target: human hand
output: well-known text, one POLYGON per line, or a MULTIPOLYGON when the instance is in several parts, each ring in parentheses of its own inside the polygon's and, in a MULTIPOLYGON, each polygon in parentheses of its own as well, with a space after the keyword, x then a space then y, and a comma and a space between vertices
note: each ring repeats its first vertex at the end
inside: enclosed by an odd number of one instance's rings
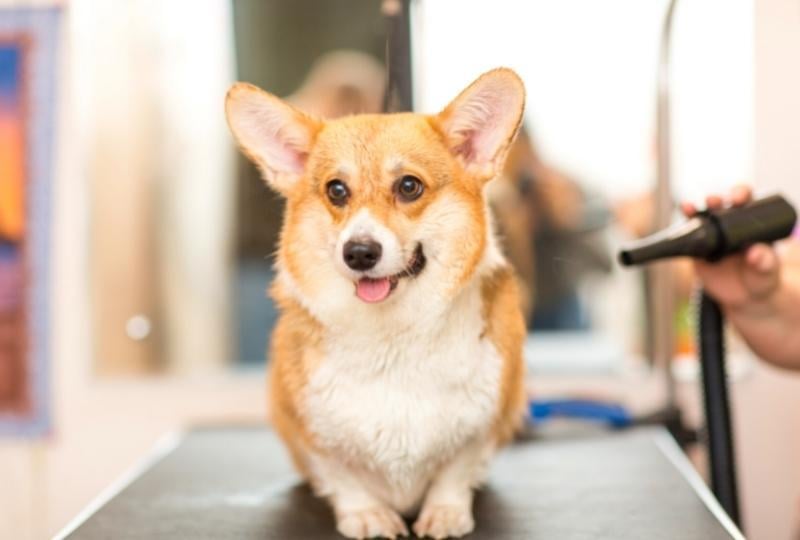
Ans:
MULTIPOLYGON (((780 283, 780 261, 774 249, 770 245, 760 243, 750 246, 745 252, 732 255, 714 263, 710 263, 698 260, 694 262, 696 273, 702 282, 705 291, 718 301, 725 309, 750 314, 757 314, 765 309, 780 283)), ((709 209, 720 209, 727 205, 742 206, 752 199, 750 187, 739 185, 732 190, 728 201, 717 195, 711 195, 706 198, 706 204, 709 209)), ((688 218, 698 212, 692 203, 684 202, 681 206, 682 211, 688 218)))

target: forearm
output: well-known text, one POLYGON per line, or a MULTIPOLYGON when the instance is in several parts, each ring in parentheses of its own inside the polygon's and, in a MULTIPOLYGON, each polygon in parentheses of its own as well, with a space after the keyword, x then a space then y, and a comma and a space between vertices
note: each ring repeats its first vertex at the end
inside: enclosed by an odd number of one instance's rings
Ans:
POLYGON ((786 272, 781 278, 780 285, 768 299, 737 309, 726 310, 727 317, 755 353, 766 361, 783 368, 800 370, 800 271, 786 272))

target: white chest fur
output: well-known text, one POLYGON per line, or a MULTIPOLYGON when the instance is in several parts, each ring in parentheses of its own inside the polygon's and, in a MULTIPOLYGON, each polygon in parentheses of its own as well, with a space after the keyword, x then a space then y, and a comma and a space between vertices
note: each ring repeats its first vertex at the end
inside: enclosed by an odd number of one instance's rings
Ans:
POLYGON ((480 337, 485 325, 481 317, 479 292, 477 288, 467 294, 449 316, 434 327, 420 328, 386 338, 363 331, 334 339, 322 364, 312 375, 304 399, 304 413, 319 445, 351 465, 372 473, 371 484, 384 484, 400 505, 414 504, 413 499, 420 494, 439 465, 472 439, 485 435, 497 411, 499 380, 502 362, 493 344, 480 337))

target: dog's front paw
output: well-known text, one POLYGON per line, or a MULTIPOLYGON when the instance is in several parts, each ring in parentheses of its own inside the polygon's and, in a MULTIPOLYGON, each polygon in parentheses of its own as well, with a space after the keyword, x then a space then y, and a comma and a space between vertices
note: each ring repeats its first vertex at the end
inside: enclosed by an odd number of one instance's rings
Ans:
POLYGON ((349 538, 359 539, 374 538, 385 538, 394 539, 400 536, 408 536, 408 530, 405 523, 397 513, 386 507, 379 506, 361 510, 344 512, 337 516, 337 530, 343 535, 349 538))
POLYGON ((412 528, 418 537, 430 537, 436 539, 442 539, 452 537, 461 537, 471 532, 474 528, 474 521, 469 507, 449 505, 426 505, 412 528))

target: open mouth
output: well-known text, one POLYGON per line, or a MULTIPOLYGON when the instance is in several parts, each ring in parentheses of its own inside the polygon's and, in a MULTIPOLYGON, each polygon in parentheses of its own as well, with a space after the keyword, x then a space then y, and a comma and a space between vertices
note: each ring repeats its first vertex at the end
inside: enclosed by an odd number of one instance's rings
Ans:
POLYGON ((377 303, 386 299, 396 287, 401 278, 413 278, 420 274, 424 268, 426 263, 426 259, 421 244, 418 244, 410 261, 404 270, 394 275, 380 278, 372 278, 366 277, 359 279, 356 285, 356 295, 363 301, 369 303, 377 303))

